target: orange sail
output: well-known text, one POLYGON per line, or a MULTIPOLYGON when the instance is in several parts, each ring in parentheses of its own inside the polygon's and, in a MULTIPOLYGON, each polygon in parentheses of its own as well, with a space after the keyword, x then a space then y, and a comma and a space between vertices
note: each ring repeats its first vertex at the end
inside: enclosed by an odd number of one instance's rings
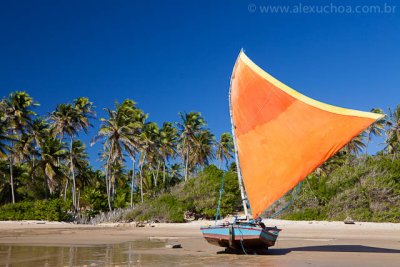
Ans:
POLYGON ((282 83, 264 71, 250 60, 242 51, 236 61, 231 80, 231 109, 240 167, 247 195, 252 211, 252 217, 256 218, 268 207, 295 186, 320 165, 370 125, 384 115, 347 109, 329 105, 312 99, 301 94, 282 83))

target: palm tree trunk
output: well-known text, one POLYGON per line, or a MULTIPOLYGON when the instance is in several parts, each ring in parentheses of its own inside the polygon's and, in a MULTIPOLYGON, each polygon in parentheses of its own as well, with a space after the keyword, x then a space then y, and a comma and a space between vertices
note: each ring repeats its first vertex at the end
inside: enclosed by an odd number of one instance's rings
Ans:
POLYGON ((11 189, 12 199, 12 203, 15 204, 14 186, 13 167, 13 156, 11 151, 10 158, 10 181, 11 189))
POLYGON ((112 212, 110 197, 110 191, 109 176, 109 167, 107 167, 106 174, 106 187, 107 199, 110 212, 111 210, 112 212))
POLYGON ((155 180, 156 181, 155 186, 156 187, 157 187, 158 181, 159 171, 161 162, 159 161, 157 164, 157 168, 155 180))
MULTIPOLYGON (((12 203, 15 204, 14 184, 13 169, 13 154, 14 146, 14 142, 12 139, 11 143, 12 151, 11 149, 10 156, 10 182, 12 198, 12 203)), ((12 130, 12 134, 14 137, 14 130, 12 130)))
POLYGON ((366 160, 368 155, 368 151, 369 141, 370 141, 368 137, 366 144, 365 153, 365 158, 366 160))
POLYGON ((156 183, 157 183, 156 179, 155 172, 152 167, 151 171, 153 178, 153 183, 154 187, 156 187, 156 183))
POLYGON ((165 173, 166 165, 166 161, 164 158, 163 167, 163 182, 165 188, 165 173))
POLYGON ((133 192, 135 181, 135 159, 134 157, 130 158, 132 159, 132 169, 131 186, 130 202, 130 206, 132 209, 133 205, 133 192))
POLYGON ((115 190, 115 179, 116 181, 115 175, 115 171, 113 171, 111 177, 112 179, 110 181, 111 190, 111 194, 112 198, 111 199, 114 204, 115 190))
POLYGON ((66 181, 64 191, 64 202, 66 202, 66 198, 67 192, 68 187, 69 179, 66 179, 66 181))
POLYGON ((113 147, 112 146, 109 152, 108 150, 108 157, 106 167, 106 186, 107 200, 109 208, 109 211, 112 211, 111 205, 110 194, 110 170, 111 164, 110 159, 111 161, 111 155, 110 155, 113 147))
POLYGON ((143 204, 144 200, 143 187, 143 176, 142 171, 143 165, 145 161, 146 155, 146 153, 144 153, 143 159, 141 164, 140 167, 139 171, 140 179, 140 183, 141 197, 141 201, 143 204))
POLYGON ((78 191, 77 204, 78 209, 80 205, 80 191, 78 191))
POLYGON ((50 196, 54 195, 53 194, 53 190, 52 183, 49 177, 46 175, 45 178, 46 176, 47 186, 49 188, 50 196))
POLYGON ((77 210, 76 195, 76 185, 74 169, 73 159, 72 152, 73 146, 73 138, 71 135, 70 144, 70 157, 71 169, 72 183, 73 181, 72 190, 72 194, 74 210, 76 211, 77 210))
POLYGON ((365 150, 365 161, 367 158, 368 152, 368 148, 371 136, 370 138, 370 136, 371 132, 368 132, 367 136, 367 140, 365 150))
POLYGON ((185 170, 185 183, 188 179, 188 170, 189 154, 189 147, 187 147, 186 154, 185 170))
POLYGON ((154 187, 157 188, 158 182, 158 172, 159 166, 157 166, 157 170, 154 170, 152 167, 152 172, 154 184, 154 187))
POLYGON ((143 178, 141 174, 140 177, 140 183, 141 197, 141 203, 145 202, 144 201, 143 186, 143 178))

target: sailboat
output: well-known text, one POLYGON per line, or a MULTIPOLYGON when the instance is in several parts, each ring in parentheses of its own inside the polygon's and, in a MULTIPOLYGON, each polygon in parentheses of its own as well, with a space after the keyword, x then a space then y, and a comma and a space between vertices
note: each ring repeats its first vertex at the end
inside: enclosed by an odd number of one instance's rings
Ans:
POLYGON ((255 249, 264 249, 274 245, 281 230, 276 227, 267 227, 259 216, 265 210, 297 185, 318 167, 369 126, 385 115, 343 108, 326 104, 310 98, 296 91, 278 80, 263 70, 247 57, 245 53, 241 51, 236 61, 231 78, 229 94, 230 113, 237 171, 244 213, 243 218, 237 218, 232 222, 223 222, 212 225, 204 226, 200 229, 204 237, 209 243, 234 250, 255 249))

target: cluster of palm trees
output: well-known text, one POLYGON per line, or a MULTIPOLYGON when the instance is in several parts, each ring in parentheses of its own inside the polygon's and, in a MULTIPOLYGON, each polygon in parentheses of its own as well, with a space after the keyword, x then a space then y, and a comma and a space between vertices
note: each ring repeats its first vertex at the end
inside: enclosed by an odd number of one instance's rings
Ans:
POLYGON ((141 203, 144 201, 144 188, 149 192, 159 192, 180 181, 180 169, 183 164, 184 181, 209 163, 216 156, 218 160, 228 162, 232 157, 232 137, 227 133, 222 134, 220 143, 215 141, 214 136, 206 126, 206 122, 199 112, 180 113, 181 122, 177 123, 166 122, 160 127, 154 122, 147 121, 148 115, 138 108, 134 101, 127 99, 121 104, 116 104, 114 110, 105 109, 109 118, 100 118, 102 123, 97 134, 92 140, 92 144, 102 140, 103 148, 101 155, 104 164, 108 206, 111 210, 116 190, 115 186, 119 167, 124 165, 125 159, 129 158, 132 164, 130 187, 130 206, 133 207, 133 196, 136 186, 136 177, 138 176, 139 182, 141 203), (218 147, 216 155, 214 152, 214 147, 218 147), (138 168, 138 175, 135 173, 138 168))
MULTIPOLYGON (((370 126, 364 131, 354 138, 345 146, 343 150, 350 155, 351 154, 358 156, 363 150, 366 158, 368 154, 368 148, 371 141, 373 137, 381 137, 385 136, 385 141, 384 139, 385 147, 383 151, 388 154, 392 154, 395 157, 400 150, 400 104, 393 113, 390 109, 389 111, 389 115, 385 115, 385 116, 374 123, 370 126)), ((379 114, 384 114, 383 110, 378 108, 372 108, 371 112, 379 114)))
POLYGON ((230 133, 222 133, 219 143, 207 127, 206 122, 199 112, 180 113, 180 123, 164 122, 160 128, 157 123, 148 121, 148 115, 138 107, 134 101, 127 99, 120 104, 116 104, 114 109, 105 109, 106 117, 100 119, 101 123, 100 128, 91 141, 91 145, 97 142, 103 144, 99 158, 104 164, 104 171, 94 171, 89 162, 85 144, 77 138, 80 132, 87 133, 96 117, 93 104, 88 98, 81 97, 71 102, 57 105, 55 110, 42 117, 33 112, 37 104, 27 92, 13 92, 1 100, 0 105, 0 196, 0 202, 5 203, 9 201, 8 197, 10 192, 12 204, 16 202, 16 191, 19 200, 61 197, 71 200, 73 209, 77 211, 80 207, 80 194, 87 188, 103 188, 95 184, 101 182, 104 186, 108 209, 112 209, 116 200, 117 191, 123 188, 129 188, 130 193, 125 204, 133 206, 135 197, 140 196, 139 201, 143 202, 146 198, 150 198, 182 180, 186 181, 215 159, 227 165, 232 158, 233 145, 230 133), (131 168, 125 166, 127 161, 131 162, 131 168), (14 183, 16 175, 18 182, 14 183))
MULTIPOLYGON (((179 113, 179 122, 165 122, 160 126, 154 122, 148 121, 148 114, 141 110, 133 100, 127 99, 120 104, 116 103, 114 109, 105 109, 106 116, 100 119, 101 124, 97 133, 92 139, 91 144, 102 143, 99 159, 103 162, 103 170, 93 170, 89 162, 85 144, 77 138, 81 132, 87 133, 96 117, 94 104, 87 98, 81 97, 71 102, 57 105, 55 110, 43 116, 38 116, 34 110, 38 104, 27 92, 12 92, 0 101, 0 203, 14 202, 26 199, 62 198, 71 202, 71 208, 77 212, 81 207, 81 194, 87 191, 90 199, 104 195, 104 206, 110 210, 117 206, 133 206, 137 202, 142 202, 164 192, 177 183, 184 182, 193 177, 206 166, 217 161, 220 169, 227 168, 233 157, 233 141, 230 133, 223 133, 218 141, 208 128, 205 120, 199 112, 179 113)), ((366 158, 371 138, 375 136, 385 136, 385 148, 382 153, 392 154, 394 160, 400 152, 400 105, 394 111, 390 111, 388 116, 378 121, 354 139, 342 151, 355 156, 364 150, 366 158)), ((372 112, 384 114, 382 110, 373 108, 372 112)))
POLYGON ((90 126, 89 119, 93 117, 94 113, 92 104, 87 98, 81 97, 68 104, 61 104, 57 106, 55 111, 51 112, 47 117, 39 117, 33 110, 38 104, 25 92, 14 92, 0 101, 0 130, 1 140, 0 144, 1 158, 6 160, 9 170, 9 181, 11 193, 11 201, 15 204, 15 195, 14 170, 17 166, 19 171, 28 176, 32 182, 30 186, 41 181, 47 190, 42 190, 46 198, 48 192, 52 197, 64 185, 64 196, 70 180, 73 183, 71 188, 73 207, 77 209, 76 184, 76 176, 85 177, 84 170, 89 168, 85 146, 81 141, 74 139, 81 130, 86 132, 90 126), (68 149, 65 142, 67 138, 70 140, 68 149), (80 166, 75 171, 75 166, 80 166))

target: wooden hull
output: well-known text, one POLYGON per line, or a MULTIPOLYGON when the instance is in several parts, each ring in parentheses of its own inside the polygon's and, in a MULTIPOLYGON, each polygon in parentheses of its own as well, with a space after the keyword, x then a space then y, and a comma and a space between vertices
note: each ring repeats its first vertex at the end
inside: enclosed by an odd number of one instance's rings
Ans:
POLYGON ((274 245, 277 238, 280 230, 275 227, 266 227, 262 228, 261 226, 254 224, 238 224, 233 224, 226 225, 206 226, 199 228, 202 232, 205 239, 211 244, 218 246, 230 248, 235 249, 264 249, 274 245))

